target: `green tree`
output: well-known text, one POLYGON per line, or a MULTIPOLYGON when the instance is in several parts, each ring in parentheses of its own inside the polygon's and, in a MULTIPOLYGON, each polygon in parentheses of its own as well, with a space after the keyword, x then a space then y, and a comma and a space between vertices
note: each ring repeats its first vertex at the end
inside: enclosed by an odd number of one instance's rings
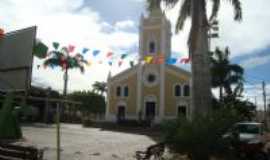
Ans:
MULTIPOLYGON (((210 69, 209 67, 210 63, 208 43, 208 34, 209 24, 212 20, 216 19, 219 9, 220 5, 220 0, 211 0, 213 2, 212 11, 209 20, 207 16, 206 5, 210 0, 183 0, 181 6, 178 19, 176 25, 176 32, 182 29, 184 25, 187 18, 191 18, 191 26, 188 43, 189 47, 189 52, 192 64, 192 85, 193 83, 192 92, 192 98, 193 114, 202 114, 206 115, 209 111, 211 104, 211 86, 210 69)), ((180 0, 147 0, 149 5, 149 10, 156 9, 154 8, 160 7, 160 3, 163 2, 167 8, 171 9, 175 7, 180 0)), ((240 0, 229 0, 234 8, 235 13, 234 19, 240 21, 242 18, 242 12, 240 0)))
POLYGON ((213 88, 219 88, 219 92, 220 102, 222 102, 224 97, 223 92, 224 94, 223 89, 225 90, 226 96, 230 96, 237 97, 241 96, 241 94, 243 90, 243 86, 244 78, 243 79, 244 69, 239 65, 235 64, 231 64, 229 58, 230 52, 228 47, 223 51, 221 50, 217 47, 213 53, 212 51, 211 62, 211 70, 212 84, 213 88), (233 91, 233 85, 235 86, 233 91))
POLYGON ((2 108, 0 111, 0 140, 12 139, 18 139, 22 138, 22 133, 21 128, 14 112, 13 99, 13 95, 9 94, 10 95, 7 95, 4 102, 3 103, 2 108))
POLYGON ((101 114, 101 113, 105 113, 105 100, 103 96, 92 92, 90 91, 78 91, 68 94, 69 99, 76 101, 78 101, 82 103, 81 108, 84 114, 86 115, 90 113, 101 114))
POLYGON ((64 72, 64 87, 63 94, 65 97, 67 93, 68 77, 68 72, 70 69, 74 69, 76 68, 80 69, 81 73, 84 73, 84 65, 88 63, 81 54, 76 54, 75 56, 71 56, 70 53, 70 52, 67 47, 63 47, 60 49, 59 50, 59 45, 54 45, 54 50, 50 51, 49 54, 48 58, 44 60, 44 66, 48 66, 52 68, 57 67, 61 67, 64 72))
POLYGON ((171 152, 186 155, 192 160, 208 160, 212 157, 223 157, 220 159, 226 159, 230 160, 232 159, 229 148, 229 143, 222 137, 234 123, 240 120, 236 113, 232 110, 226 109, 219 109, 221 110, 216 110, 206 116, 197 116, 191 121, 184 119, 179 119, 167 121, 162 124, 162 133, 165 142, 169 148, 171 152))
POLYGON ((106 82, 100 82, 96 81, 92 86, 93 88, 93 92, 96 92, 100 94, 100 95, 104 95, 104 94, 107 90, 107 86, 106 82))

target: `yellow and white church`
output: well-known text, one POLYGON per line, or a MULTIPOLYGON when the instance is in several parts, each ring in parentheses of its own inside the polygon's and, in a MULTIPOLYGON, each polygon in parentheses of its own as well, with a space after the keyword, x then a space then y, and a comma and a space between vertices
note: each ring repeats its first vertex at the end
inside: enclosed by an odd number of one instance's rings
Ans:
MULTIPOLYGON (((155 123, 160 123, 162 120, 176 118, 179 116, 183 116, 189 119, 191 114, 191 95, 190 90, 191 86, 191 73, 173 65, 169 65, 164 63, 158 64, 150 64, 139 62, 138 64, 114 76, 108 76, 107 83, 108 88, 107 95, 107 103, 105 117, 106 121, 115 122, 127 120, 147 120, 151 119, 155 123)), ((141 15, 139 30, 139 55, 140 59, 144 59, 145 56, 163 56, 167 58, 171 56, 171 24, 159 7, 150 12, 148 16, 141 15)))

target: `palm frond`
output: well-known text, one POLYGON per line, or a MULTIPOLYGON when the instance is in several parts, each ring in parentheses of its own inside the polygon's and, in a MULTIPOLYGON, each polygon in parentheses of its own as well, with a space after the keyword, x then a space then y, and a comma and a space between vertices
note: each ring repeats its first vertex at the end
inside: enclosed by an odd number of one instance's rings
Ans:
POLYGON ((210 22, 217 17, 220 6, 220 0, 212 0, 212 4, 213 3, 211 15, 209 21, 210 19, 210 22))
POLYGON ((80 68, 81 73, 84 73, 85 70, 84 67, 85 66, 79 65, 79 70, 80 68))
POLYGON ((244 73, 244 69, 239 65, 235 64, 231 64, 229 67, 230 71, 231 71, 237 74, 243 75, 244 73))
POLYGON ((228 0, 231 2, 234 9, 234 19, 237 21, 241 21, 242 19, 242 8, 240 0, 228 0))
POLYGON ((47 59, 46 59, 43 64, 44 66, 48 66, 52 67, 57 66, 57 67, 61 66, 60 61, 58 58, 53 58, 55 57, 47 59))
POLYGON ((184 25, 187 18, 191 16, 191 0, 184 0, 181 6, 181 8, 179 12, 179 14, 176 25, 176 33, 177 33, 181 30, 182 30, 184 25))
POLYGON ((164 2, 166 8, 170 9, 174 8, 179 1, 180 0, 162 0, 162 2, 164 2))

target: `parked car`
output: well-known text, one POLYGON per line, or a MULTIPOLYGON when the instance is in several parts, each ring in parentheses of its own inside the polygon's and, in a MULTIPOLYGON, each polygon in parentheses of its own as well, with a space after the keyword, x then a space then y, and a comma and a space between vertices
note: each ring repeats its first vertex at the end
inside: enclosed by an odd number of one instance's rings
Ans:
POLYGON ((253 122, 239 122, 234 125, 229 132, 228 132, 222 137, 230 141, 231 146, 231 150, 232 148, 238 156, 243 159, 265 160, 269 159, 268 158, 268 151, 266 147, 267 139, 266 133, 264 127, 265 126, 261 123, 253 122))

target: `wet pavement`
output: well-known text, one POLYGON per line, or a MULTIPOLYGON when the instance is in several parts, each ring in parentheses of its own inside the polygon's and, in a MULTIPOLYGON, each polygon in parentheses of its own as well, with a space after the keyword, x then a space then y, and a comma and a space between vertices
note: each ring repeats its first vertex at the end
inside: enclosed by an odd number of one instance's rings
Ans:
MULTIPOLYGON (((148 136, 140 134, 135 134, 131 132, 119 132, 115 131, 103 130, 99 128, 84 128, 80 125, 68 124, 61 124, 61 160, 134 160, 134 153, 139 150, 145 150, 148 146, 156 143, 153 139, 148 136)), ((44 149, 44 160, 52 160, 56 159, 56 130, 55 126, 36 125, 32 126, 23 126, 23 134, 28 142, 35 145, 39 148, 44 149)))

